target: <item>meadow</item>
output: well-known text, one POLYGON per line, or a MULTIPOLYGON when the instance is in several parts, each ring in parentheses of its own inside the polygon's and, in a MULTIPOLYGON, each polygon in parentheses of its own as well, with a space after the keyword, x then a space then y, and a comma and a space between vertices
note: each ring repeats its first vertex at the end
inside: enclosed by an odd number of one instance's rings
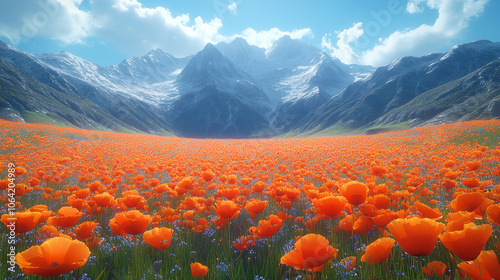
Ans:
POLYGON ((0 186, 2 206, 0 273, 2 279, 90 279, 191 279, 195 278, 212 279, 500 279, 498 256, 500 249, 500 121, 475 121, 435 126, 374 135, 321 138, 236 140, 192 139, 102 132, 0 121, 0 186), (11 245, 16 253, 14 271, 9 270, 11 245), (17 218, 13 234, 8 226, 12 217, 17 218))

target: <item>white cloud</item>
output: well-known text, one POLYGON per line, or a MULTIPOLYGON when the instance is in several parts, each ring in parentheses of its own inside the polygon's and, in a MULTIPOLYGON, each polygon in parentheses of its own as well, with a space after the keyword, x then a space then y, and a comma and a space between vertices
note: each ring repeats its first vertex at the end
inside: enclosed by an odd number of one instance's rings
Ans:
POLYGON ((77 7, 81 4, 82 0, 35 0, 28 4, 24 1, 3 1, 0 11, 0 35, 7 37, 12 43, 16 44, 23 40, 38 36, 52 38, 67 44, 72 43, 82 43, 85 38, 89 36, 89 29, 91 18, 89 13, 81 10, 77 7))
POLYGON ((141 55, 155 48, 160 48, 176 56, 187 56, 201 50, 206 43, 219 41, 221 37, 218 31, 222 26, 222 22, 217 17, 207 22, 200 17, 195 18, 193 23, 188 14, 182 14, 174 17, 168 9, 162 7, 150 8, 145 8, 136 0, 91 0, 93 23, 92 34, 104 41, 113 43, 118 47, 132 55, 141 55))
POLYGON ((423 12, 424 9, 420 6, 421 3, 425 1, 426 0, 410 0, 407 5, 407 12, 411 13, 411 14, 415 13, 419 13, 423 12))
MULTIPOLYGON (((422 3, 429 8, 438 10, 438 17, 433 25, 423 24, 414 29, 409 29, 394 32, 386 38, 381 38, 373 48, 357 54, 353 52, 352 46, 355 42, 347 40, 349 28, 337 34, 344 34, 344 36, 338 36, 337 49, 333 48, 332 44, 325 38, 325 48, 332 50, 338 54, 340 60, 350 63, 366 64, 376 66, 386 65, 394 60, 404 56, 418 56, 437 51, 459 35, 463 30, 467 28, 471 19, 480 15, 483 11, 485 6, 489 0, 410 0, 407 6, 408 13, 415 13, 423 11, 422 3)), ((358 40, 364 39, 364 41, 379 39, 372 33, 368 35, 366 31, 358 40)))
POLYGON ((229 11, 233 14, 236 14, 237 10, 237 5, 234 1, 233 3, 228 5, 228 7, 229 11))
POLYGON ((332 51, 332 55, 336 57, 343 62, 347 64, 351 64, 356 63, 359 57, 352 48, 351 43, 353 43, 358 39, 364 34, 364 30, 362 28, 362 22, 354 23, 353 26, 340 32, 337 32, 337 36, 338 40, 337 43, 337 47, 333 46, 329 37, 331 37, 331 33, 323 36, 321 46, 325 49, 332 51))
POLYGON ((282 37, 286 35, 293 39, 301 39, 305 37, 312 38, 313 34, 310 28, 297 29, 290 32, 288 31, 282 31, 277 28, 272 28, 268 30, 261 31, 257 31, 251 28, 248 28, 240 34, 235 35, 227 38, 230 40, 234 39, 236 37, 241 37, 245 39, 250 45, 255 45, 266 49, 271 47, 275 41, 282 37))
MULTIPOLYGON (((33 5, 28 5, 22 1, 5 1, 0 12, 0 35, 8 38, 12 44, 16 44, 23 40, 36 36, 54 39, 67 44, 83 44, 87 38, 92 37, 99 39, 103 43, 113 45, 132 56, 142 55, 155 48, 160 48, 173 55, 180 57, 193 54, 201 50, 208 43, 215 43, 231 40, 239 36, 244 38, 251 44, 267 48, 284 35, 288 35, 292 38, 299 39, 306 37, 312 37, 312 30, 307 28, 290 31, 283 31, 276 28, 260 31, 249 28, 238 34, 227 36, 220 34, 219 30, 223 25, 221 20, 216 17, 208 21, 204 20, 200 17, 192 19, 189 14, 172 15, 171 11, 165 7, 148 8, 144 7, 139 0, 90 0, 90 10, 85 10, 80 6, 83 0, 34 0, 33 5)), ((232 13, 236 13, 238 5, 234 2, 226 7, 232 13)))

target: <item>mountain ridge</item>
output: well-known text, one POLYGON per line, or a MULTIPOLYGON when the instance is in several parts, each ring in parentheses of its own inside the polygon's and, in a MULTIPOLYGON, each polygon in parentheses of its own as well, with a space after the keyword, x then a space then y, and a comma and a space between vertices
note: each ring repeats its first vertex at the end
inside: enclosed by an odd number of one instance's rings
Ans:
POLYGON ((0 117, 13 120, 24 120, 22 111, 30 111, 65 125, 104 130, 120 130, 163 135, 171 133, 185 137, 249 138, 256 137, 270 137, 291 132, 301 133, 326 129, 333 126, 355 129, 401 122, 422 125, 434 122, 448 122, 472 117, 483 118, 498 116, 496 98, 485 97, 483 86, 487 84, 492 92, 496 92, 496 68, 490 64, 500 58, 500 44, 484 40, 458 45, 446 52, 417 57, 403 57, 388 65, 374 69, 367 66, 341 64, 339 60, 312 46, 284 36, 267 49, 249 45, 242 37, 227 43, 207 44, 203 50, 192 56, 177 58, 159 49, 153 50, 141 57, 132 57, 116 65, 103 67, 66 52, 46 54, 28 54, 0 41, 0 69, 4 73, 0 77, 0 117), (460 90, 452 86, 454 82, 474 93, 466 100, 451 98, 453 105, 434 108, 433 117, 441 116, 439 120, 407 117, 419 115, 415 110, 426 110, 433 106, 421 100, 430 100, 435 96, 455 96, 460 90), (52 108, 32 102, 35 95, 53 97, 52 104, 61 104, 52 108), (461 104, 467 101, 484 109, 479 115, 472 106, 461 104), (487 78, 478 83, 477 71, 487 78), (29 93, 18 90, 24 87, 30 88, 29 93), (14 99, 8 92, 16 92, 18 96, 14 99), (408 107, 418 101, 424 105, 408 107), (17 78, 26 84, 13 82, 17 78), (458 110, 460 104, 467 109, 458 110))

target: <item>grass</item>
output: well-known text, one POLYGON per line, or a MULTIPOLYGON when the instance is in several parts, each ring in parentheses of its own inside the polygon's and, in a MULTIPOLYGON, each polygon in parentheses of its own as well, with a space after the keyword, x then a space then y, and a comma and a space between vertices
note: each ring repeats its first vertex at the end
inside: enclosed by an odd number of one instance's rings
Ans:
POLYGON ((56 115, 51 114, 50 116, 47 115, 42 113, 29 111, 28 110, 24 110, 21 114, 25 121, 29 123, 40 124, 50 125, 60 127, 67 127, 76 128, 76 127, 67 121, 60 117, 56 115))

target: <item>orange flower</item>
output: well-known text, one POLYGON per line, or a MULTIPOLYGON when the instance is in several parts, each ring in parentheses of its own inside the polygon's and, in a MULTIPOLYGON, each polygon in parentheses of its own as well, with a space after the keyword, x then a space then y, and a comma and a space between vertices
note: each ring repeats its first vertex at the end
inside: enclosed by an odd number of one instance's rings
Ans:
POLYGON ((16 255, 16 262, 21 268, 25 274, 32 274, 44 277, 51 277, 67 273, 85 265, 90 254, 90 250, 83 242, 76 240, 72 240, 62 237, 55 237, 45 241, 39 246, 33 246, 26 250, 16 255))
POLYGON ((436 277, 434 276, 441 277, 445 273, 447 266, 443 263, 439 261, 432 261, 422 268, 424 273, 428 276, 431 277, 436 277))
MULTIPOLYGON (((120 233, 120 230, 127 234, 138 234, 142 233, 146 230, 152 219, 150 215, 143 215, 140 211, 136 210, 131 210, 126 212, 122 212, 115 214, 114 218, 109 220, 110 227, 115 227, 120 233)), ((115 233, 115 231, 112 232, 115 233)))
POLYGON ((98 205, 102 207, 110 207, 114 205, 115 201, 114 197, 107 192, 102 193, 97 195, 94 195, 92 198, 97 204, 98 205))
POLYGON ((190 265, 192 277, 198 278, 200 279, 204 277, 208 272, 208 267, 197 262, 195 263, 191 263, 190 265))
POLYGON ((384 227, 392 221, 393 219, 398 218, 398 214, 390 210, 380 210, 376 212, 375 216, 374 216, 371 218, 375 225, 381 228, 384 227))
POLYGON ((244 209, 248 211, 250 214, 252 218, 254 218, 267 207, 268 203, 268 201, 256 200, 252 200, 246 204, 244 209))
POLYGON ((1 220, 8 228, 12 222, 15 226, 15 233, 24 233, 30 231, 38 224, 39 220, 43 213, 37 212, 24 211, 22 212, 16 212, 13 217, 9 214, 4 214, 1 216, 1 220))
POLYGON ((325 263, 331 258, 336 258, 338 250, 329 245, 329 243, 327 239, 320 235, 314 234, 308 234, 299 239, 296 242, 293 250, 286 254, 281 258, 280 263, 292 266, 296 269, 311 269, 315 271, 320 271, 325 263))
POLYGON ((346 197, 350 204, 357 205, 359 205, 365 202, 369 190, 366 184, 359 182, 355 181, 351 181, 343 185, 339 188, 339 192, 342 196, 346 197))
POLYGON ((90 250, 92 250, 98 246, 104 239, 94 236, 90 236, 92 237, 89 237, 84 240, 86 245, 88 246, 90 250))
POLYGON ((329 217, 333 218, 337 218, 344 208, 345 204, 347 203, 347 199, 341 196, 335 196, 331 195, 320 199, 315 199, 312 201, 315 207, 318 214, 322 214, 329 217))
POLYGON ((58 227, 65 227, 63 228, 75 226, 74 225, 76 224, 83 214, 82 212, 75 208, 66 206, 59 209, 56 217, 51 217, 47 220, 47 224, 52 225, 58 227))
POLYGON ((137 210, 143 209, 146 203, 145 197, 138 195, 129 194, 120 199, 120 201, 124 203, 127 208, 134 208, 137 210))
POLYGON ((436 208, 432 209, 432 208, 418 201, 417 200, 414 204, 420 213, 420 216, 424 218, 428 218, 434 220, 438 220, 442 218, 442 214, 438 208, 436 208))
POLYGON ((370 217, 366 216, 360 216, 355 222, 353 226, 353 229, 354 233, 359 234, 364 234, 371 230, 374 224, 373 220, 370 217))
POLYGON ((95 228, 99 223, 95 222, 88 221, 79 225, 74 228, 75 234, 75 236, 74 237, 80 240, 83 240, 88 238, 93 233, 95 228))
POLYGON ((162 227, 158 228, 158 227, 151 230, 147 231, 143 233, 143 240, 150 245, 158 249, 163 250, 169 248, 171 241, 171 240, 173 233, 173 229, 162 227))
POLYGON ((351 232, 353 229, 354 223, 356 222, 357 218, 358 217, 354 214, 346 216, 339 221, 339 229, 340 229, 346 232, 351 232))
POLYGON ((466 168, 471 171, 477 170, 477 169, 481 167, 481 162, 479 161, 468 161, 470 162, 465 162, 466 168))
POLYGON ((476 260, 484 266, 489 274, 490 274, 492 278, 496 279, 500 279, 500 264, 498 260, 496 252, 492 250, 488 251, 482 251, 481 253, 476 260))
POLYGON ((373 205, 378 209, 386 209, 390 206, 391 202, 391 199, 385 195, 381 194, 380 194, 373 196, 373 205))
POLYGON ((226 200, 222 201, 218 201, 216 204, 215 212, 216 211, 218 216, 223 219, 232 219, 236 218, 239 214, 240 212, 239 207, 237 204, 230 200, 226 200))
POLYGON ((207 181, 205 182, 210 182, 215 176, 215 175, 212 171, 208 170, 202 172, 202 176, 203 180, 207 181))
POLYGON ((482 251, 480 255, 473 261, 468 261, 460 263, 457 265, 459 269, 463 271, 466 275, 470 277, 474 280, 481 280, 500 279, 500 265, 497 257, 495 251, 482 251))
POLYGON ((283 220, 281 219, 276 215, 270 215, 267 220, 260 220, 257 229, 257 236, 260 238, 265 238, 273 236, 274 234, 280 230, 283 225, 283 220))
POLYGON ((389 231, 397 241, 399 246, 408 254, 414 256, 427 256, 432 253, 436 244, 438 235, 443 231, 445 225, 426 218, 412 217, 413 218, 398 219, 394 220, 387 225, 389 231))
POLYGON ((448 222, 444 229, 447 232, 455 231, 464 229, 464 225, 468 223, 473 222, 475 219, 475 213, 473 212, 460 211, 460 212, 453 213, 449 213, 448 216, 449 216, 451 220, 447 219, 448 222))
POLYGON ((453 211, 457 212, 460 211, 465 211, 472 212, 482 204, 484 200, 484 196, 480 193, 475 192, 471 193, 466 193, 458 195, 455 199, 450 202, 451 208, 452 206, 453 211))
POLYGON ((487 217, 487 219, 490 223, 500 225, 500 205, 498 204, 489 205, 486 211, 487 217))
POLYGON ((461 230, 450 232, 446 232, 439 236, 439 238, 445 247, 454 253, 460 258, 465 261, 471 261, 477 258, 493 231, 492 226, 488 224, 478 225, 474 225, 473 222, 465 225, 463 230, 461 230))
POLYGON ((373 242, 365 248, 365 253, 361 259, 362 262, 366 262, 374 264, 378 263, 389 258, 391 251, 393 246, 396 241, 394 239, 387 237, 382 237, 373 242))

